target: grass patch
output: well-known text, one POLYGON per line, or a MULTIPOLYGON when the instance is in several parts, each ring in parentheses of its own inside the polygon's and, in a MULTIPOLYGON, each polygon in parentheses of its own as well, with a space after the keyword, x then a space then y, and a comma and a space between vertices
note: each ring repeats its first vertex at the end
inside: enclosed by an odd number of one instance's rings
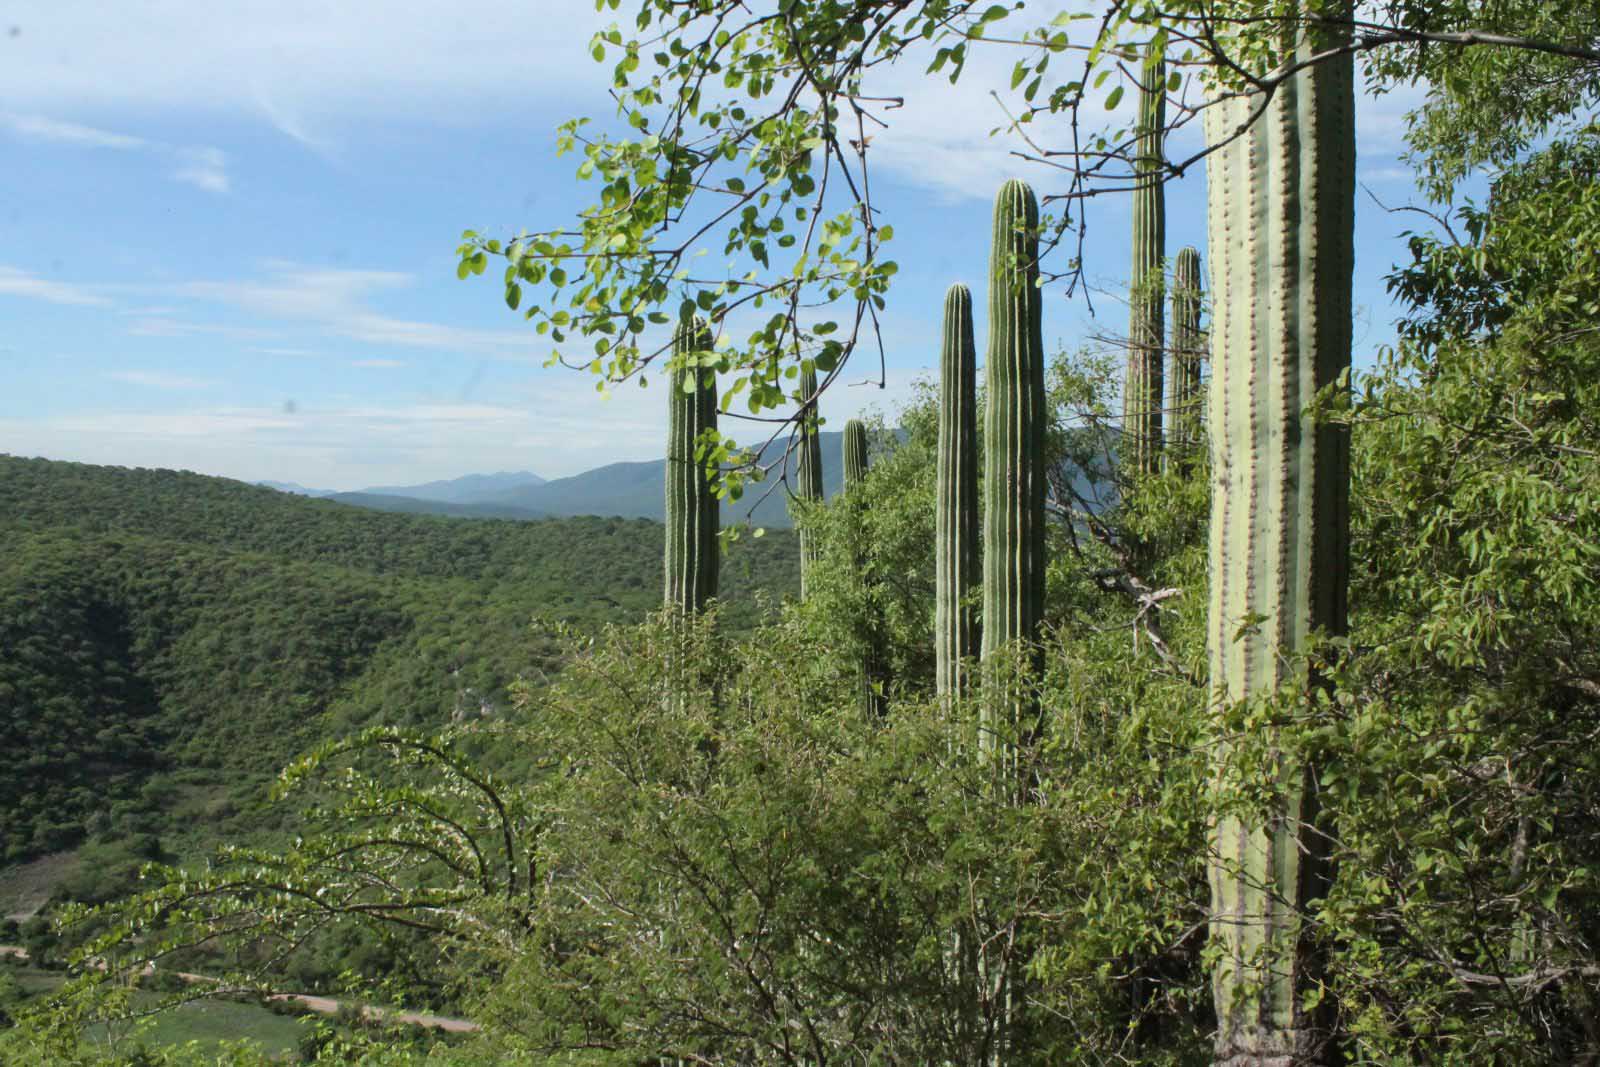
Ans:
MULTIPOLYGON (((258 1044, 266 1054, 289 1063, 298 1062, 298 1046, 309 1025, 294 1017, 280 1015, 257 1004, 217 998, 192 1002, 160 1013, 139 1023, 97 1024, 86 1029, 84 1038, 92 1044, 126 1046, 136 1043, 149 1047, 180 1046, 195 1041, 206 1047, 246 1039, 258 1044)), ((150 1006, 160 1002, 160 996, 139 992, 135 997, 135 1007, 150 1006)))

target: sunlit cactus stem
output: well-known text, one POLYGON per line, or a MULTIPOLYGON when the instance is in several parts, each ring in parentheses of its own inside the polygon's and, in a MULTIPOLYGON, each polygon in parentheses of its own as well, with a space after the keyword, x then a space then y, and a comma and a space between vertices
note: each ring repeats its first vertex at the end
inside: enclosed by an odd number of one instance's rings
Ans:
POLYGON ((981 574, 976 392, 976 361, 971 295, 966 285, 952 285, 945 298, 939 404, 936 525, 936 612, 935 625, 937 693, 955 697, 967 689, 966 665, 978 651, 978 626, 971 598, 981 574))
POLYGON ((1134 174, 1129 350, 1124 392, 1124 451, 1131 471, 1152 474, 1159 469, 1163 427, 1163 382, 1165 213, 1163 140, 1165 125, 1166 68, 1162 54, 1153 45, 1141 68, 1134 174))
MULTIPOLYGON (((1030 187, 1013 179, 1001 188, 995 207, 989 283, 989 342, 986 371, 982 651, 986 678, 979 746, 995 771, 998 790, 1020 801, 1025 783, 1018 744, 1034 734, 1038 720, 1035 703, 1015 673, 1017 666, 1034 664, 1045 589, 1044 508, 1047 475, 1043 452, 1046 411, 1038 255, 1038 204, 1030 187)), ((1021 963, 1004 964, 980 955, 979 970, 995 1023, 988 1060, 995 1067, 1010 1062, 1022 1028, 1021 963)))
POLYGON ((1202 441, 1202 414, 1200 405, 1201 373, 1205 351, 1205 339, 1200 328, 1202 297, 1199 254, 1193 247, 1184 247, 1175 258, 1171 295, 1172 326, 1169 346, 1168 407, 1172 414, 1173 426, 1169 438, 1170 448, 1177 452, 1179 465, 1188 469, 1188 458, 1202 441))
MULTIPOLYGON (((1225 712, 1252 698, 1311 700, 1318 680, 1295 667, 1295 656, 1315 633, 1341 635, 1347 628, 1349 449, 1348 430, 1316 415, 1319 390, 1341 386, 1350 368, 1354 187, 1353 63, 1338 18, 1350 9, 1326 3, 1262 69, 1323 56, 1275 85, 1272 95, 1230 95, 1226 85, 1207 109, 1209 254, 1212 280, 1211 381, 1207 403, 1212 485, 1209 632, 1211 682, 1225 712)), ((1267 775, 1275 800, 1225 807, 1216 814, 1211 838, 1212 944, 1219 955, 1213 980, 1218 1026, 1214 1061, 1221 1067, 1308 1067, 1328 1062, 1328 1023, 1306 993, 1316 987, 1318 964, 1304 913, 1325 887, 1327 842, 1319 832, 1315 771, 1277 742, 1280 733, 1252 734, 1249 761, 1230 759, 1239 742, 1224 728, 1216 746, 1219 797, 1240 774, 1267 775)), ((1280 720, 1296 707, 1274 709, 1280 720)))
MULTIPOLYGON (((986 364, 984 562, 982 651, 985 659, 1031 646, 1037 635, 1045 593, 1044 508, 1047 474, 1042 453, 1046 415, 1040 291, 1038 284, 1038 204, 1030 187, 1015 179, 1002 186, 995 207, 989 295, 989 344, 986 364)), ((1028 729, 1032 716, 1031 702, 1014 693, 1006 699, 988 702, 984 744, 1005 759, 994 747, 1028 729)))
POLYGON ((665 523, 665 603, 669 611, 682 615, 697 614, 717 595, 720 569, 719 534, 719 501, 714 492, 713 478, 697 454, 703 432, 716 430, 718 405, 715 375, 711 368, 697 365, 698 354, 711 350, 710 329, 702 319, 680 321, 674 336, 674 368, 669 376, 669 423, 666 464, 665 523))
MULTIPOLYGON (((805 366, 800 372, 798 397, 802 405, 798 435, 795 494, 803 504, 815 505, 823 500, 823 475, 818 424, 817 381, 814 369, 805 366)), ((806 595, 808 574, 818 555, 815 539, 808 533, 803 516, 799 526, 799 542, 801 558, 801 590, 802 600, 806 595)))

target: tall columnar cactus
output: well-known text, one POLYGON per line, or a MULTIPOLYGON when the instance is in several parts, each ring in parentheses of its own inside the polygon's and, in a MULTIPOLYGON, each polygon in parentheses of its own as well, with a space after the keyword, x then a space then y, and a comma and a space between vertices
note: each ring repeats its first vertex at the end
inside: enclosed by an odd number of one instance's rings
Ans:
MULTIPOLYGON (((1212 376, 1208 405, 1212 466, 1209 635, 1211 682, 1226 707, 1294 684, 1289 660, 1314 631, 1341 635, 1347 624, 1349 445, 1347 431, 1307 414, 1320 389, 1338 382, 1350 367, 1354 165, 1353 66, 1334 4, 1317 9, 1324 18, 1301 32, 1271 62, 1332 55, 1280 82, 1270 98, 1220 95, 1206 112, 1209 242, 1213 293, 1212 376)), ((1216 1064, 1301 1066, 1321 1063, 1327 1033, 1303 996, 1316 973, 1302 912, 1321 891, 1326 874, 1312 769, 1277 747, 1271 734, 1257 738, 1277 753, 1268 767, 1282 791, 1265 816, 1218 812, 1211 838, 1212 938, 1222 953, 1213 978, 1218 1021, 1216 1064)), ((1224 732, 1217 749, 1226 769, 1230 750, 1224 732)))
POLYGON ((936 533, 936 612, 935 627, 937 692, 942 696, 954 696, 965 690, 964 664, 977 653, 978 626, 969 596, 979 579, 980 545, 977 459, 976 364, 971 295, 966 285, 951 285, 945 298, 939 407, 936 533))
POLYGON ((1172 413, 1174 425, 1169 437, 1171 445, 1182 455, 1191 452, 1200 443, 1202 422, 1199 401, 1205 341, 1200 329, 1202 294, 1199 254, 1193 247, 1186 247, 1177 254, 1174 266, 1171 296, 1172 326, 1169 348, 1168 408, 1172 413))
MULTIPOLYGON (((820 504, 822 500, 822 445, 817 427, 817 372, 808 367, 800 370, 800 401, 803 407, 800 424, 800 443, 795 463, 795 495, 807 504, 820 504)), ((800 527, 800 599, 806 599, 806 574, 817 559, 817 545, 801 522, 800 527)))
POLYGON ((1133 205, 1129 351, 1124 391, 1123 447, 1130 470, 1151 474, 1159 468, 1162 436, 1163 362, 1163 262, 1165 251, 1164 161, 1162 144, 1165 126, 1166 70, 1162 54, 1152 49, 1142 65, 1134 168, 1136 183, 1133 205))
MULTIPOLYGON (((860 489, 868 470, 868 439, 865 423, 853 418, 845 423, 842 438, 842 466, 844 489, 848 506, 859 509, 868 505, 860 489)), ((876 635, 870 630, 865 634, 860 671, 861 704, 864 714, 875 715, 884 709, 881 693, 883 656, 876 635)), ((853 581, 859 584, 864 592, 867 579, 863 555, 855 545, 848 546, 853 581)))
POLYGON ((856 418, 846 421, 843 432, 842 449, 843 476, 844 486, 847 491, 864 480, 868 467, 868 440, 865 424, 856 418))
MULTIPOLYGON (((1045 598, 1044 507, 1046 484, 1043 443, 1046 414, 1040 292, 1038 284, 1038 204, 1030 187, 1015 179, 1003 185, 995 205, 988 308, 989 343, 986 363, 984 569, 982 650, 984 657, 1035 640, 1045 598)), ((991 702, 984 744, 1027 727, 1031 710, 1020 699, 991 702), (996 721, 1003 714, 1010 722, 996 721)))
POLYGON ((674 360, 684 362, 670 373, 665 506, 665 605, 679 614, 696 614, 717 594, 719 578, 719 503, 704 464, 697 457, 697 442, 702 431, 716 429, 718 404, 714 372, 692 364, 696 353, 711 349, 710 329, 702 319, 680 321, 674 336, 674 360))
MULTIPOLYGON (((995 205, 988 308, 989 344, 986 363, 983 659, 991 676, 984 702, 980 749, 996 769, 1000 787, 1008 792, 1021 786, 1012 738, 1027 735, 1035 728, 1036 707, 1007 677, 1012 654, 1029 661, 1042 613, 1045 581, 1044 510, 1046 483, 1043 443, 1046 414, 1038 254, 1038 204, 1029 186, 1010 180, 1001 189, 995 205)), ((980 956, 979 971, 996 1019, 989 1063, 999 1067, 1010 1059, 1023 999, 1015 992, 1021 966, 995 965, 980 956)))

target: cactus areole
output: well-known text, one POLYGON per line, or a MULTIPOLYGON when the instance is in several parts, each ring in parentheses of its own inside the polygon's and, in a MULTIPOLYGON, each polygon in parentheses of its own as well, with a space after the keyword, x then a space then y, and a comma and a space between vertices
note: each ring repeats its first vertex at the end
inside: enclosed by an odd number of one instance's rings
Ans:
POLYGON ((951 285, 945 300, 940 375, 937 475, 936 536, 936 608, 935 627, 937 692, 942 696, 959 694, 966 688, 963 665, 977 654, 978 627, 971 596, 979 581, 981 563, 977 462, 976 361, 971 295, 966 285, 951 285))
MULTIPOLYGON (((1212 480, 1209 631, 1211 683, 1225 708, 1293 684, 1289 660, 1314 632, 1343 634, 1347 617, 1349 450, 1347 431, 1306 413, 1320 389, 1338 382, 1350 367, 1354 147, 1352 59, 1346 52, 1307 67, 1278 85, 1269 102, 1248 95, 1222 100, 1207 110, 1209 242, 1213 300, 1212 379, 1208 401, 1212 480)), ((1223 1067, 1302 1067, 1325 1062, 1330 1036, 1322 1017, 1305 995, 1318 978, 1303 915, 1327 877, 1312 769, 1278 750, 1272 765, 1281 794, 1262 815, 1217 814, 1211 840, 1212 939, 1221 954, 1212 978, 1218 1023, 1214 1062, 1223 1067)), ((1337 52, 1347 30, 1322 21, 1293 40, 1293 59, 1337 52)), ((1225 732, 1217 744, 1221 768, 1229 763, 1225 732)))
POLYGON ((704 464, 696 456, 701 431, 716 429, 718 404, 714 372, 695 364, 696 354, 711 350, 710 330, 702 320, 681 321, 674 336, 674 360, 677 365, 669 376, 669 425, 666 461, 665 522, 665 605, 671 611, 681 614, 696 614, 717 594, 719 578, 719 502, 704 464))
POLYGON ((1133 206, 1129 352, 1124 391, 1124 449, 1130 468, 1143 474, 1159 470, 1163 428, 1163 295, 1165 243, 1164 161, 1162 144, 1165 127, 1166 70, 1163 56, 1152 51, 1141 68, 1133 206))
MULTIPOLYGON (((983 653, 986 660, 998 652, 1034 642, 1042 612, 1045 579, 1044 514, 1046 482, 1042 443, 1046 415, 1038 253, 1038 204, 1030 187, 1015 179, 1002 186, 995 205, 988 308, 989 338, 986 367, 983 653)), ((987 747, 1006 735, 1029 728, 1030 706, 1021 698, 987 703, 990 721, 982 739, 987 747), (1013 717, 1009 724, 996 721, 1003 714, 1013 717)))

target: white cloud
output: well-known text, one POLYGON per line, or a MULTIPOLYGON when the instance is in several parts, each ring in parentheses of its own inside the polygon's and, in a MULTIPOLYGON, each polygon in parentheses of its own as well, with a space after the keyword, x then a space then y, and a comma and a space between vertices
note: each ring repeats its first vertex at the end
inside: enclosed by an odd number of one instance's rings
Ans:
POLYGON ((217 323, 194 322, 173 317, 177 312, 167 314, 139 316, 127 328, 127 332, 134 336, 157 337, 176 337, 202 335, 218 336, 240 339, 258 339, 271 336, 272 331, 259 328, 217 323))
POLYGON ((33 114, 0 113, 0 126, 25 139, 82 148, 95 148, 149 152, 175 160, 174 179, 212 193, 226 193, 229 187, 225 153, 214 147, 175 146, 135 136, 33 114))
POLYGON ((148 143, 144 139, 69 122, 59 121, 35 115, 0 114, 0 125, 25 138, 84 147, 103 148, 123 150, 145 148, 148 143))
POLYGON ((615 390, 607 399, 596 396, 585 376, 538 370, 519 385, 481 403, 424 398, 413 402, 352 402, 282 406, 172 408, 163 412, 101 412, 32 419, 0 418, 0 452, 125 465, 173 467, 238 478, 291 480, 324 488, 353 489, 376 484, 401 484, 489 470, 530 468, 550 478, 574 474, 608 462, 656 458, 665 436, 665 398, 660 388, 615 390))
POLYGON ((376 114, 429 116, 466 123, 490 113, 468 101, 582 100, 592 88, 603 102, 611 67, 594 63, 587 54, 588 34, 627 14, 595 11, 592 0, 552 0, 511 4, 498 0, 460 0, 444 6, 431 0, 350 0, 332 5, 304 0, 232 0, 223 4, 195 4, 190 0, 144 0, 109 17, 101 4, 29 5, 27 17, 13 15, 22 32, 6 43, 6 62, 0 65, 0 97, 15 106, 50 111, 226 111, 257 116, 296 140, 318 149, 327 144, 327 124, 376 114))
POLYGON ((205 191, 219 194, 229 192, 230 182, 226 167, 226 154, 215 148, 187 148, 179 151, 179 165, 173 176, 176 180, 190 184, 205 191))
POLYGON ((409 365, 406 361, 376 358, 374 359, 363 359, 351 361, 350 366, 359 368, 384 369, 401 368, 409 365))
POLYGON ((108 298, 83 287, 39 278, 21 269, 0 265, 0 294, 34 299, 57 304, 80 306, 107 306, 112 303, 108 298))
POLYGON ((1401 166, 1379 166, 1381 167, 1362 168, 1358 173, 1359 181, 1380 182, 1402 181, 1415 182, 1416 174, 1412 169, 1401 166))
POLYGON ((107 376, 112 379, 130 384, 168 390, 191 390, 208 388, 215 384, 213 381, 155 371, 130 370, 109 372, 107 376))
POLYGON ((183 296, 226 305, 279 321, 315 323, 335 335, 360 342, 384 345, 486 353, 502 358, 533 358, 536 353, 533 331, 472 328, 392 317, 370 307, 370 299, 380 291, 409 288, 416 281, 409 273, 375 270, 313 268, 278 262, 268 265, 269 277, 263 281, 195 282, 178 287, 183 296))

